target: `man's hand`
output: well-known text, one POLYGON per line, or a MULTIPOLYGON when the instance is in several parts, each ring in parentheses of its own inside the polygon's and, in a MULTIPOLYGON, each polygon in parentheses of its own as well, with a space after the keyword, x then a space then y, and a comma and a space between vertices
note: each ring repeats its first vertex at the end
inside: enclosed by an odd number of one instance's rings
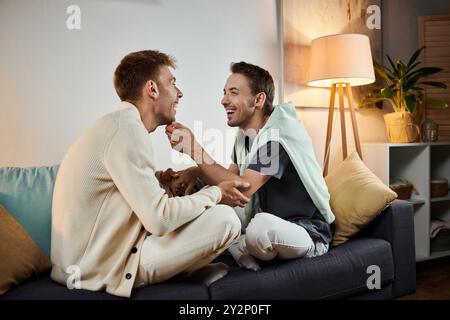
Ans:
POLYGON ((170 168, 166 169, 168 170, 162 171, 161 170, 161 174, 158 176, 157 176, 161 184, 165 185, 166 186, 170 186, 172 180, 178 178, 179 174, 179 173, 174 171, 170 168))
POLYGON ((179 178, 179 173, 174 171, 170 168, 168 168, 168 169, 164 171, 160 171, 156 172, 156 176, 160 183, 165 186, 169 188, 172 194, 174 194, 174 190, 173 189, 174 181, 179 178))
POLYGON ((240 190, 245 190, 251 187, 249 183, 236 180, 231 181, 226 181, 222 182, 217 185, 221 190, 222 194, 222 198, 220 202, 221 204, 225 204, 233 207, 238 206, 243 208, 250 199, 242 194, 240 190))
POLYGON ((197 143, 193 134, 191 130, 180 123, 174 122, 171 124, 166 126, 165 132, 168 138, 172 148, 177 151, 188 155, 193 158, 194 153, 194 149, 197 143))
POLYGON ((174 190, 173 193, 174 195, 179 196, 189 195, 194 193, 201 189, 205 184, 200 180, 198 167, 194 166, 181 171, 177 172, 178 176, 174 180, 172 184, 174 190))

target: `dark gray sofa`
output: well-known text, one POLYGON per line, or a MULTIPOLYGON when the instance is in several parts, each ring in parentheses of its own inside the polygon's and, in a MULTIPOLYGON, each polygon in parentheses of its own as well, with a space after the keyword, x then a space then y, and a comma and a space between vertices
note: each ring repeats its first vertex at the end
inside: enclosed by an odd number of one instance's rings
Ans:
MULTIPOLYGON (((414 292, 416 285, 413 209, 411 203, 396 200, 366 228, 351 240, 330 250, 327 254, 314 258, 299 259, 288 261, 276 261, 262 264, 262 270, 258 272, 239 269, 229 255, 224 254, 217 259, 227 263, 232 268, 227 276, 208 287, 185 279, 172 280, 165 283, 137 289, 132 294, 132 299, 199 300, 276 299, 290 300, 296 299, 392 299, 414 292), (381 275, 381 289, 368 289, 367 280, 372 273, 367 273, 367 268, 372 265, 380 266, 381 275)), ((5 295, 0 297, 0 300, 47 299, 60 299, 64 300, 79 299, 121 299, 103 292, 92 292, 84 290, 71 290, 52 281, 47 273, 35 277, 12 289, 5 295)))

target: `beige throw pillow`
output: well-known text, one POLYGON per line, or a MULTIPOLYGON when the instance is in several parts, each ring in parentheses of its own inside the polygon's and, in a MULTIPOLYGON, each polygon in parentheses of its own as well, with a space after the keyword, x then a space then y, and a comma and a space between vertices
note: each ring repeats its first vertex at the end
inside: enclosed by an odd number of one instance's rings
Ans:
POLYGON ((359 157, 357 152, 353 152, 350 156, 336 167, 325 179, 330 195, 330 205, 332 210, 335 215, 333 245, 338 245, 343 243, 366 226, 394 200, 397 198, 397 194, 387 186, 365 166, 359 157))
POLYGON ((43 253, 19 223, 7 212, 5 208, 0 205, 0 295, 6 293, 12 285, 18 284, 35 274, 50 269, 51 265, 50 260, 43 253))

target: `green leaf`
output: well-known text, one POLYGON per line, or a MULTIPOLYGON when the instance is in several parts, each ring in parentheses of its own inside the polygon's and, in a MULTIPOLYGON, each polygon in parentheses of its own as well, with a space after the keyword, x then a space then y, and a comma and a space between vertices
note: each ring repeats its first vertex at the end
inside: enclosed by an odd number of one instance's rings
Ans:
POLYGON ((444 70, 442 68, 432 67, 424 67, 419 69, 418 69, 413 72, 408 76, 411 77, 415 77, 419 75, 422 77, 428 76, 442 71, 444 70))
POLYGON ((381 94, 380 91, 382 91, 378 88, 376 89, 374 89, 367 95, 368 97, 373 95, 376 94, 380 95, 381 94))
POLYGON ((423 100, 423 102, 436 108, 447 108, 448 106, 446 102, 442 100, 429 98, 425 97, 423 100))
POLYGON ((441 82, 431 81, 423 81, 425 82, 420 82, 416 84, 419 85, 427 85, 439 88, 446 89, 448 88, 446 84, 441 82))
POLYGON ((405 101, 407 108, 409 111, 409 112, 413 113, 416 105, 416 96, 414 95, 410 95, 405 97, 405 101))
POLYGON ((418 104, 424 103, 423 102, 423 94, 417 93, 416 91, 416 100, 418 104))
POLYGON ((398 78, 399 78, 399 74, 396 66, 392 60, 389 56, 390 55, 386 55, 386 58, 387 56, 389 62, 392 67, 393 75, 394 75, 398 78))
POLYGON ((382 66, 376 61, 374 59, 373 64, 374 62, 374 68, 377 74, 381 77, 387 81, 392 81, 392 76, 391 76, 387 73, 391 71, 382 66))
POLYGON ((422 47, 415 52, 410 59, 407 65, 408 68, 410 68, 412 64, 416 61, 419 56, 421 51, 426 47, 424 46, 422 47))
POLYGON ((427 102, 430 106, 443 107, 447 106, 444 101, 433 99, 424 99, 424 87, 428 86, 446 89, 447 85, 445 83, 436 81, 428 81, 427 77, 442 71, 442 68, 432 67, 420 67, 420 62, 418 61, 420 54, 425 47, 422 47, 414 52, 406 65, 401 59, 396 59, 395 63, 390 56, 386 55, 388 61, 387 66, 383 66, 373 59, 374 68, 378 76, 384 80, 385 84, 365 96, 365 98, 359 105, 375 104, 380 110, 384 101, 389 101, 396 111, 405 110, 412 112, 423 102, 427 102))
POLYGON ((404 79, 406 75, 406 66, 399 60, 397 60, 397 65, 399 76, 400 74, 400 79, 404 79))
POLYGON ((409 73, 410 75, 410 73, 415 71, 414 68, 418 66, 420 63, 421 62, 418 62, 414 64, 411 66, 407 67, 407 75, 406 73, 407 77, 409 73))
POLYGON ((389 101, 389 99, 382 97, 381 97, 367 98, 367 97, 363 99, 363 100, 359 102, 357 107, 359 108, 370 104, 375 104, 378 108, 382 109, 379 106, 380 102, 382 107, 382 101, 389 101))
POLYGON ((413 92, 416 97, 420 100, 422 99, 424 95, 423 92, 413 89, 411 91, 413 92))
POLYGON ((416 84, 416 83, 420 78, 432 75, 433 74, 440 72, 444 69, 441 68, 431 67, 426 67, 419 69, 411 74, 408 78, 406 85, 406 88, 409 89, 416 84))
POLYGON ((392 99, 394 97, 394 93, 388 88, 384 88, 380 90, 382 91, 381 92, 382 96, 388 99, 392 99))
POLYGON ((376 97, 374 98, 365 98, 359 103, 363 105, 363 104, 367 104, 376 103, 380 101, 385 101, 389 100, 389 99, 382 97, 376 97))

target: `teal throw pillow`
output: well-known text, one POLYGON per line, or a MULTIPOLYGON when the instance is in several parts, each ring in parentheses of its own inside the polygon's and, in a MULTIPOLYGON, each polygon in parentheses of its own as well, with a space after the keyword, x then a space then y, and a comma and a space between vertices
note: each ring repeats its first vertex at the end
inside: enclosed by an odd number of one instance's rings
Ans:
POLYGON ((50 257, 51 229, 51 212, 53 189, 59 165, 45 167, 23 168, 11 168, 13 167, 0 168, 0 202, 21 225, 45 254, 50 257))

